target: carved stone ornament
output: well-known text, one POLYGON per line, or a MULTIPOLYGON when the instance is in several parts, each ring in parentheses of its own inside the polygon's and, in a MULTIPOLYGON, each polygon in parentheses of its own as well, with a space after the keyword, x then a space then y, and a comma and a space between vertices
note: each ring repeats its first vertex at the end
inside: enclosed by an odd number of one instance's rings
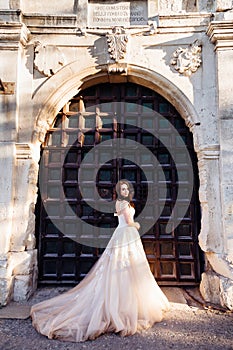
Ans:
POLYGON ((107 69, 109 74, 127 74, 127 64, 125 63, 115 63, 113 64, 108 64, 107 69))
POLYGON ((65 63, 65 60, 63 55, 60 50, 56 46, 48 45, 43 45, 39 42, 36 46, 35 49, 35 53, 34 66, 39 72, 47 77, 50 77, 63 67, 65 63))
POLYGON ((112 34, 110 34, 106 35, 107 39, 108 47, 108 52, 110 53, 110 57, 117 62, 119 62, 119 60, 124 58, 126 52, 128 40, 128 35, 126 34, 124 29, 120 27, 114 27, 112 30, 112 34))
POLYGON ((183 75, 189 76, 193 73, 196 72, 202 61, 201 58, 201 52, 202 50, 200 42, 197 40, 187 48, 183 48, 179 47, 173 54, 173 56, 170 62, 171 65, 174 65, 174 68, 181 74, 185 74, 183 75))

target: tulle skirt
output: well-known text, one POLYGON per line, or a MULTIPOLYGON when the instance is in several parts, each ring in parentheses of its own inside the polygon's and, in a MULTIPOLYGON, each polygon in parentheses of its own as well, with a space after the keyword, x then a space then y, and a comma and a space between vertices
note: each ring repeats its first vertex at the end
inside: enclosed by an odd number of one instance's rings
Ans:
POLYGON ((105 250, 99 259, 86 276, 77 286, 65 293, 51 299, 44 301, 32 306, 31 313, 33 325, 41 334, 45 335, 49 338, 53 338, 65 341, 80 342, 90 339, 94 339, 100 335, 107 332, 116 332, 123 336, 131 335, 137 332, 150 327, 156 322, 162 321, 163 315, 163 311, 169 310, 169 302, 157 284, 150 270, 149 266, 141 241, 139 234, 136 228, 127 225, 123 227, 117 227, 105 250))

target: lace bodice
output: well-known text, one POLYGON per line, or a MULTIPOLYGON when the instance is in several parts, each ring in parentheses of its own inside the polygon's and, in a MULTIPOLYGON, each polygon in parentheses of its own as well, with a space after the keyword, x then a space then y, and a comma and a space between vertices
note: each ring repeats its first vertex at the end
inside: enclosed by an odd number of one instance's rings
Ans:
MULTIPOLYGON (((118 219, 118 227, 122 227, 127 225, 127 223, 126 223, 124 214, 121 213, 121 210, 118 215, 117 213, 118 219)), ((131 205, 130 207, 127 203, 127 206, 123 205, 125 206, 120 210, 125 209, 129 211, 129 214, 132 219, 132 222, 135 214, 135 210, 131 205)))

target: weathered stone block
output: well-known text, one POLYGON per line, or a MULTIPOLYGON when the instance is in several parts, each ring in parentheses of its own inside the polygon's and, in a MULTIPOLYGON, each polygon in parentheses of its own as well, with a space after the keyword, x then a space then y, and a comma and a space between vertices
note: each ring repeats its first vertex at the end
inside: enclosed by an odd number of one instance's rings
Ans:
POLYGON ((204 300, 211 303, 220 305, 221 304, 220 295, 220 282, 219 277, 212 272, 213 271, 209 271, 202 274, 202 279, 200 285, 200 292, 204 300))
POLYGON ((216 0, 216 11, 219 12, 228 10, 232 9, 232 0, 216 0))
POLYGON ((11 253, 8 253, 7 256, 3 257, 0 261, 0 278, 3 279, 7 279, 11 277, 12 275, 11 257, 11 253))
POLYGON ((35 13, 57 14, 73 14, 74 0, 62 0, 56 3, 52 1, 53 2, 49 2, 45 0, 35 0, 31 1, 25 0, 21 0, 21 8, 24 12, 35 13))
POLYGON ((9 0, 0 0, 0 9, 9 9, 9 0))
POLYGON ((214 274, 212 271, 208 271, 202 274, 202 280, 200 286, 200 290, 201 294, 205 301, 209 302, 226 307, 231 310, 233 310, 233 280, 224 277, 219 275, 214 274))
POLYGON ((35 284, 34 283, 34 278, 33 274, 30 274, 26 276, 20 275, 16 276, 15 279, 14 285, 13 296, 14 301, 21 301, 26 300, 32 295, 36 288, 35 284))
POLYGON ((198 11, 201 12, 211 12, 215 10, 215 4, 216 0, 198 0, 198 11))
POLYGON ((231 310, 233 310, 233 280, 221 277, 220 280, 220 296, 221 304, 227 307, 231 310))
POLYGON ((14 277, 9 277, 11 278, 0 279, 0 305, 6 305, 9 301, 11 298, 13 291, 13 287, 14 277))
POLYGON ((15 275, 27 275, 33 270, 35 265, 37 265, 37 251, 35 250, 31 251, 27 251, 15 253, 12 253, 11 262, 13 273, 15 275))
POLYGON ((233 280, 233 267, 228 261, 225 257, 220 254, 218 254, 211 252, 206 252, 206 256, 210 265, 215 272, 220 275, 230 279, 231 280, 233 280))
POLYGON ((7 257, 2 256, 4 257, 0 257, 0 268, 7 268, 8 262, 8 257, 6 256, 7 257))

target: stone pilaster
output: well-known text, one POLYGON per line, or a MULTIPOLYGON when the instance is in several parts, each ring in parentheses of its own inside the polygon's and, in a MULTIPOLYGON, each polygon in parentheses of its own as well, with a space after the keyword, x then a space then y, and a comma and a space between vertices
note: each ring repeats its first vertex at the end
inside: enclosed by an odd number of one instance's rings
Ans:
MULTIPOLYGON (((233 132, 232 128, 233 116, 233 82, 228 75, 232 73, 233 51, 233 16, 232 20, 220 21, 214 21, 210 23, 207 33, 214 47, 216 58, 216 79, 218 95, 218 116, 220 148, 219 162, 220 168, 220 184, 222 220, 221 226, 221 230, 223 238, 223 252, 218 252, 211 248, 206 255, 210 269, 206 271, 202 280, 201 289, 203 295, 206 299, 210 299, 214 292, 209 289, 216 287, 220 290, 220 303, 233 310, 233 302, 232 298, 233 292, 233 174, 233 132), (213 275, 211 269, 215 274, 215 283, 211 285, 210 280, 213 280, 213 275), (216 277, 218 281, 216 285, 216 277)), ((214 172, 212 177, 217 176, 214 172)))
POLYGON ((9 142, 0 142, 0 153, 1 155, 0 160, 1 178, 0 201, 0 269, 0 304, 3 305, 8 301, 10 297, 12 292, 14 279, 12 276, 9 266, 9 256, 12 227, 12 219, 14 200, 14 185, 13 181, 14 177, 14 144, 9 142))
MULTIPOLYGON (((0 191, 0 292, 0 304, 4 305, 13 297, 15 286, 17 285, 16 276, 14 272, 13 263, 12 239, 15 233, 17 233, 19 227, 14 223, 22 217, 22 212, 26 202, 21 203, 21 210, 16 210, 16 182, 22 180, 21 176, 23 172, 19 172, 16 163, 16 142, 18 138, 18 131, 19 125, 18 121, 19 115, 20 94, 19 77, 21 73, 21 59, 29 36, 29 32, 26 26, 20 22, 21 11, 4 10, 0 12, 0 60, 6 64, 0 65, 0 78, 2 83, 7 82, 14 86, 14 89, 6 90, 2 90, 0 96, 0 113, 1 117, 0 130, 0 152, 1 156, 0 161, 1 176, 0 191)), ((25 239, 24 246, 18 251, 27 249, 27 248, 25 239)), ((32 242, 30 249, 34 246, 32 242)), ((28 180, 26 185, 28 189, 28 180)), ((25 192, 25 186, 22 190, 25 192)))

